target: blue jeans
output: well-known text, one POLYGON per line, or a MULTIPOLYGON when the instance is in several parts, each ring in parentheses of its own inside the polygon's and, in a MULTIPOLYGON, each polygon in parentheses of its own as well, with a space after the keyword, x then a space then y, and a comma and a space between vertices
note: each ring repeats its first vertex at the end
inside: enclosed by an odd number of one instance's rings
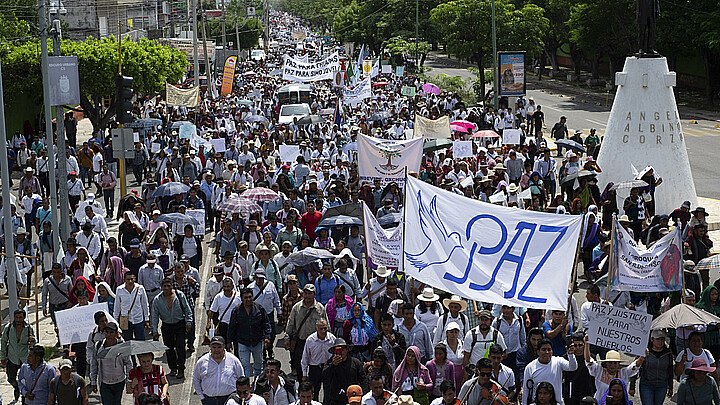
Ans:
POLYGON ((125 387, 126 381, 121 382, 116 384, 109 384, 101 383, 99 389, 101 397, 101 401, 102 405, 121 405, 122 399, 125 391, 125 387))
POLYGON ((134 339, 135 340, 146 340, 145 336, 144 321, 136 324, 128 322, 128 330, 122 331, 123 339, 126 341, 134 339))
POLYGON ((641 401, 642 405, 662 405, 666 397, 668 388, 668 384, 664 383, 657 385, 648 384, 641 380, 639 388, 640 392, 641 401))
POLYGON ((238 349, 237 351, 239 359, 247 376, 250 369, 250 355, 252 354, 254 362, 253 363, 253 376, 256 377, 261 375, 263 368, 263 340, 254 346, 248 346, 237 343, 238 349))
POLYGON ((224 405, 227 400, 229 396, 215 397, 209 397, 205 396, 201 401, 202 405, 224 405))

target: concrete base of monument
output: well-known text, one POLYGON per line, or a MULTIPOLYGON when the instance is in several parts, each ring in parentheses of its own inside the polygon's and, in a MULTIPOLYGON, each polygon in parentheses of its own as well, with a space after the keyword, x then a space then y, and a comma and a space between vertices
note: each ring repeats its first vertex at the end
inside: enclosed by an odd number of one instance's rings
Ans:
POLYGON ((655 191, 656 213, 669 213, 687 200, 691 201, 693 207, 697 207, 697 199, 675 97, 673 91, 676 81, 675 73, 669 71, 666 58, 662 57, 627 57, 623 71, 616 73, 615 84, 619 86, 614 100, 597 163, 604 171, 598 175, 598 184, 601 190, 610 180, 617 183, 634 179, 633 167, 640 171, 648 165, 654 167, 656 177, 662 177, 664 183, 655 191))

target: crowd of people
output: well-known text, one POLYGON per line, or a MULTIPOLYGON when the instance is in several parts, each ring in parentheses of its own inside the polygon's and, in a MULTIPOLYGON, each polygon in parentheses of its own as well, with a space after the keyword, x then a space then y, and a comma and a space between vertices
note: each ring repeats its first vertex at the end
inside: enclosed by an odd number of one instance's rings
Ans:
MULTIPOLYGON (((545 137, 545 115, 531 97, 498 107, 468 107, 456 93, 423 94, 419 77, 384 75, 382 86, 373 86, 373 96, 318 124, 277 123, 281 102, 274 92, 285 83, 276 73, 284 55, 306 54, 314 60, 324 48, 342 50, 311 34, 298 51, 291 32, 305 29, 300 20, 274 13, 272 51, 263 59, 238 62, 232 95, 216 98, 212 82, 197 109, 169 105, 160 97, 147 97, 134 105, 136 117, 160 119, 162 125, 144 133, 129 164, 137 188, 117 201, 118 167, 108 132, 100 131, 78 148, 73 133, 66 153, 68 189, 72 232, 61 257, 50 224, 59 211, 50 205, 47 148, 31 129, 12 138, 14 165, 24 173, 11 209, 19 294, 29 298, 32 274, 41 279, 42 314, 51 317, 57 334, 56 311, 96 303, 107 303, 109 311, 94 313, 95 327, 85 342, 66 345, 58 369, 45 360, 45 348, 36 344, 36 332, 27 321, 24 301, 3 330, 1 359, 16 396, 28 404, 88 404, 88 395, 99 392, 102 405, 119 405, 124 395, 132 395, 136 404, 174 403, 168 393, 169 382, 191 378, 194 392, 204 405, 239 404, 416 404, 630 404, 639 378, 639 394, 643 405, 658 405, 674 394, 674 380, 678 378, 677 404, 720 404, 716 360, 720 354, 720 338, 716 325, 692 325, 674 330, 653 330, 646 355, 627 362, 620 353, 587 343, 587 306, 572 302, 567 311, 548 311, 469 300, 440 291, 385 266, 368 265, 361 226, 321 226, 328 210, 366 205, 379 218, 402 212, 403 190, 395 183, 360 179, 353 143, 360 134, 390 139, 404 139, 417 114, 433 119, 445 115, 475 124, 469 133, 454 132, 455 139, 470 137, 474 131, 520 128, 523 134, 519 145, 501 145, 496 137, 474 143, 472 158, 454 159, 450 148, 426 151, 419 172, 408 174, 469 198, 520 209, 585 216, 580 255, 587 303, 603 302, 656 315, 680 301, 720 316, 719 283, 711 284, 707 270, 695 270, 696 263, 711 254, 705 209, 685 203, 672 213, 655 213, 653 192, 662 182, 649 167, 637 176, 648 185, 632 189, 620 207, 612 182, 600 189, 594 176, 602 170, 595 161, 602 142, 593 129, 584 140, 580 131, 569 137, 565 116, 548 131, 554 140, 569 139, 586 146, 553 156, 545 137), (611 220, 622 211, 618 222, 639 242, 649 247, 676 226, 683 229, 686 290, 671 294, 640 294, 614 291, 608 296, 594 282, 607 274, 611 220), (114 347, 129 341, 163 340, 169 372, 155 362, 154 353, 106 356, 114 347), (299 145, 299 155, 292 161, 281 161, 280 145, 299 145), (197 133, 185 139, 173 122, 195 122, 197 133), (205 343, 210 350, 189 366, 188 355, 205 343), (304 263, 289 259, 291 254, 304 251, 312 258, 304 263), (205 227, 188 222, 189 214, 200 211, 205 227), (400 96, 403 85, 419 89, 416 97, 400 96), (278 349, 290 352, 289 365, 276 359, 278 349), (226 150, 216 153, 210 140, 225 140, 226 150), (195 341, 197 328, 205 329, 204 342, 195 341), (313 258, 319 250, 331 253, 331 259, 313 258), (207 322, 198 322, 201 310, 207 313, 207 322), (117 231, 108 231, 120 219, 117 231)), ((308 105, 315 115, 341 104, 328 81, 315 83, 308 105)), ((65 126, 76 127, 72 117, 66 117, 65 126)), ((0 281, 6 283, 4 257, 0 281)))

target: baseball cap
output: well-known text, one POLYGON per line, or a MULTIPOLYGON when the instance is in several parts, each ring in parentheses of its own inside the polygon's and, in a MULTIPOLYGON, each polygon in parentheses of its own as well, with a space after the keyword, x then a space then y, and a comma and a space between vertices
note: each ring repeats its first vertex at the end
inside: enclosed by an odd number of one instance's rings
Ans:
POLYGON ((666 338, 667 336, 666 332, 664 330, 660 329, 656 329, 651 332, 651 337, 656 339, 661 338, 666 338))
POLYGON ((180 262, 189 262, 190 259, 189 258, 186 254, 182 254, 180 258, 180 262))
POLYGON ((478 315, 478 318, 486 317, 489 318, 493 318, 491 311, 487 310, 481 310, 478 315))
POLYGON ((140 246, 140 242, 138 238, 133 238, 130 242, 130 247, 133 248, 139 248, 140 246))
POLYGON ((287 276, 287 280, 286 281, 287 283, 294 282, 298 283, 298 279, 296 275, 295 274, 291 274, 287 276))
POLYGON ((353 403, 355 402, 360 403, 362 400, 363 393, 362 388, 358 385, 352 385, 347 388, 346 394, 347 392, 348 401, 349 403, 353 403))
POLYGON ((156 254, 152 253, 150 253, 147 255, 146 262, 149 263, 156 263, 156 254))
POLYGON ((314 292, 312 293, 316 292, 315 286, 313 284, 309 283, 303 287, 303 291, 314 292))
POLYGON ((118 327, 117 323, 113 322, 108 322, 106 325, 104 330, 110 329, 116 331, 118 331, 118 327))
POLYGON ((255 270, 254 275, 255 277, 264 278, 266 277, 266 274, 264 269, 258 268, 259 269, 255 270))
POLYGON ((225 339, 221 336, 214 336, 210 341, 210 345, 216 344, 225 345, 225 339))
POLYGON ((72 361, 69 359, 62 359, 59 364, 58 370, 59 369, 61 370, 66 367, 72 369, 72 361))

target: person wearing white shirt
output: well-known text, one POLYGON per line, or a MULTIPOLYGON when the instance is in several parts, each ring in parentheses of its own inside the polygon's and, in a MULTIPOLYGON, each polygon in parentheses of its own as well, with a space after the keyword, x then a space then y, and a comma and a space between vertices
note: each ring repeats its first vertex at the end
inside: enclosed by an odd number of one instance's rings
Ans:
POLYGON ((361 294, 361 287, 355 271, 351 269, 348 269, 348 262, 344 259, 340 259, 337 263, 337 269, 333 272, 338 278, 341 284, 345 286, 349 296, 353 298, 353 299, 361 294))
POLYGON ((124 340, 128 341, 134 338, 137 340, 145 340, 145 327, 149 327, 149 306, 145 289, 142 285, 135 283, 135 275, 129 272, 124 275, 125 284, 117 288, 113 314, 114 318, 118 320, 122 325, 121 317, 128 317, 128 329, 122 332, 124 340))
POLYGON ((298 389, 298 400, 291 405, 323 405, 319 402, 313 400, 314 394, 313 387, 311 383, 304 381, 299 384, 298 389))
POLYGON ((478 315, 478 326, 467 332, 463 341, 463 348, 464 356, 463 365, 472 364, 476 364, 479 359, 484 357, 487 350, 490 346, 496 344, 500 345, 503 349, 507 349, 502 333, 491 326, 493 319, 490 310, 482 310, 478 315))
POLYGON ((76 157, 71 155, 69 148, 66 152, 66 165, 67 173, 65 174, 70 174, 73 170, 77 173, 80 171, 78 163, 76 157))
POLYGON ((566 359, 559 356, 553 356, 552 343, 549 339, 543 338, 538 343, 538 358, 529 363, 525 368, 523 380, 523 385, 520 389, 522 393, 522 405, 528 405, 534 400, 535 394, 534 388, 541 382, 548 382, 553 385, 557 403, 562 405, 562 383, 563 371, 573 371, 577 370, 577 361, 575 355, 570 351, 566 359))
POLYGON ((205 297, 203 301, 203 307, 207 311, 209 311, 212 304, 213 299, 217 294, 222 292, 222 283, 225 276, 222 268, 218 266, 213 267, 212 276, 208 281, 206 285, 205 297))
POLYGON ((215 324, 216 329, 215 334, 219 336, 227 337, 227 331, 233 309, 241 304, 241 297, 235 289, 234 281, 230 278, 225 277, 222 282, 222 291, 213 298, 209 311, 206 329, 210 329, 215 324))
POLYGON ((618 378, 624 381, 626 385, 630 383, 630 378, 637 375, 644 360, 642 356, 638 358, 629 365, 625 367, 620 368, 620 353, 614 350, 608 351, 603 360, 594 361, 590 351, 590 347, 588 343, 588 336, 585 335, 584 359, 590 376, 594 377, 596 391, 595 398, 599 401, 608 390, 609 386, 609 382, 613 379, 618 378), (599 363, 604 362, 604 366, 599 363))
POLYGON ((506 357, 503 363, 511 367, 515 367, 515 360, 517 352, 520 348, 525 346, 526 342, 526 333, 523 319, 515 313, 515 307, 504 305, 502 307, 502 315, 494 320, 493 327, 499 331, 502 335, 506 346, 506 357))
POLYGON ((361 403, 363 405, 378 405, 378 403, 385 405, 396 403, 398 398, 396 394, 384 388, 383 377, 379 374, 373 374, 369 376, 369 385, 370 391, 362 396, 361 403))
POLYGON ((242 152, 238 155, 237 161, 239 165, 244 167, 247 161, 248 162, 249 161, 251 165, 255 163, 256 159, 254 154, 248 150, 249 148, 247 144, 243 144, 242 148, 242 152))
MULTIPOLYGON (((225 339, 221 336, 214 336, 211 340, 210 351, 201 357, 196 364, 193 371, 193 388, 204 405, 215 405, 225 404, 232 393, 237 391, 247 397, 250 391, 249 379, 245 375, 242 365, 237 357, 225 350, 225 339), (244 385, 236 384, 242 376, 246 379, 241 381, 244 385)), ((264 400, 260 402, 254 401, 258 405, 265 404, 264 400)))
POLYGON ((460 328, 460 337, 464 336, 469 330, 468 326, 469 322, 466 315, 462 313, 467 309, 467 301, 462 300, 459 296, 455 295, 448 299, 443 299, 443 305, 450 310, 440 316, 437 323, 433 340, 433 344, 436 344, 442 341, 445 337, 446 327, 452 322, 456 322, 460 328))
POLYGON ((107 228, 107 224, 103 217, 99 215, 96 215, 91 205, 85 206, 85 212, 86 216, 79 222, 84 223, 89 222, 93 227, 93 231, 101 235, 105 240, 109 239, 109 233, 107 228))
POLYGON ((93 231, 93 225, 89 222, 85 222, 82 226, 82 232, 77 233, 76 240, 79 246, 86 248, 89 255, 95 263, 99 263, 100 256, 102 249, 101 237, 98 233, 93 231))
POLYGON ((306 340, 301 359, 301 367, 303 380, 307 379, 313 386, 314 397, 318 398, 323 379, 322 372, 322 367, 332 356, 328 350, 334 345, 335 337, 332 333, 328 332, 329 326, 327 320, 321 319, 316 322, 316 332, 311 334, 306 340))

